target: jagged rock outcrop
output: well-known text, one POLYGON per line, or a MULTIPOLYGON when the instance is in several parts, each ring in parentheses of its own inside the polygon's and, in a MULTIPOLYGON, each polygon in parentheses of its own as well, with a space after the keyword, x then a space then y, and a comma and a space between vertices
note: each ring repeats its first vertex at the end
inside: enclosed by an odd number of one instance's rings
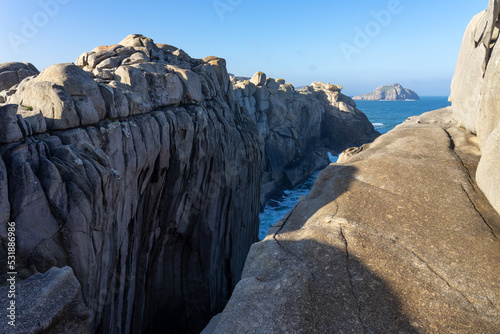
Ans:
POLYGON ((480 156, 475 137, 452 121, 450 110, 440 110, 413 118, 369 144, 341 155, 342 164, 332 164, 321 172, 308 197, 300 201, 294 209, 271 229, 263 241, 252 246, 242 277, 224 311, 211 325, 211 333, 424 333, 495 333, 500 331, 500 292, 498 288, 500 269, 500 218, 478 189, 473 176, 480 156))
POLYGON ((268 198, 284 188, 292 188, 305 180, 315 171, 322 169, 329 163, 327 152, 340 152, 349 147, 373 141, 379 134, 373 127, 364 113, 357 109, 354 101, 340 92, 343 87, 317 82, 298 90, 282 79, 276 80, 269 78, 262 72, 258 72, 249 80, 242 80, 232 77, 236 99, 241 109, 250 116, 257 126, 264 145, 264 157, 261 205, 265 203, 268 198))
POLYGON ((477 135, 482 155, 476 177, 480 187, 494 207, 500 212, 500 153, 500 98, 498 94, 500 87, 498 78, 500 74, 500 47, 497 42, 499 34, 500 18, 499 20, 500 5, 498 0, 490 0, 487 10, 475 16, 469 24, 465 33, 455 72, 453 79, 450 100, 452 102, 454 118, 468 130, 477 135))
POLYGON ((353 97, 353 100, 360 100, 381 101, 386 100, 384 101, 413 100, 420 100, 419 95, 414 91, 403 87, 398 83, 394 83, 396 84, 387 85, 379 87, 374 91, 370 93, 353 97))
MULTIPOLYGON (((97 48, 80 56, 75 64, 57 64, 8 88, 6 104, 0 105, 0 218, 2 225, 11 220, 16 222, 18 280, 23 280, 54 267, 70 266, 81 285, 83 300, 91 312, 90 330, 95 333, 183 332, 198 333, 213 314, 221 310, 240 276, 249 246, 257 239, 262 150, 256 127, 248 117, 237 108, 224 60, 220 58, 193 59, 180 49, 164 44, 157 44, 141 35, 131 35, 116 45, 97 48)), ((6 267, 6 229, 1 229, 0 266, 6 267)))
POLYGON ((69 267, 53 268, 42 274, 36 274, 20 283, 15 283, 15 298, 8 299, 9 287, 0 287, 0 305, 8 307, 11 300, 15 302, 12 317, 0 322, 0 332, 5 333, 35 333, 58 334, 62 333, 83 334, 90 334, 90 312, 83 302, 80 284, 69 267))
POLYGON ((500 136, 497 81, 494 77, 498 69, 497 48, 499 4, 497 0, 491 0, 487 11, 475 17, 467 29, 452 86, 452 107, 409 118, 406 122, 368 144, 344 151, 337 164, 332 164, 320 173, 308 197, 301 200, 295 208, 273 227, 263 241, 252 246, 242 277, 223 313, 215 317, 204 333, 403 333, 500 333, 500 235, 499 194, 500 136))

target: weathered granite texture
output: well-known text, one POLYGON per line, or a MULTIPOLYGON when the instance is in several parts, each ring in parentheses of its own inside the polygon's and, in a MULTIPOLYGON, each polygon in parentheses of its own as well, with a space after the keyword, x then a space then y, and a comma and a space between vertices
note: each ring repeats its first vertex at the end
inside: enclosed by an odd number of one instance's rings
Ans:
POLYGON ((264 145, 264 157, 261 205, 278 192, 286 188, 291 189, 309 177, 312 173, 329 165, 328 152, 339 153, 348 147, 361 145, 372 141, 379 135, 364 113, 357 109, 354 101, 341 93, 341 86, 316 82, 299 90, 281 79, 276 80, 268 77, 262 72, 258 72, 249 80, 232 77, 236 99, 241 109, 250 116, 257 126, 264 145))
POLYGON ((83 301, 79 282, 75 277, 71 268, 66 267, 62 268, 53 268, 43 274, 36 274, 21 282, 15 282, 15 297, 8 299, 9 287, 0 287, 0 304, 4 310, 2 310, 5 315, 11 311, 3 311, 9 307, 11 301, 15 301, 15 318, 4 317, 0 323, 0 332, 12 334, 38 333, 55 334, 65 333, 78 334, 90 334, 90 313, 83 301))
POLYGON ((370 93, 353 97, 353 101, 354 100, 384 101, 411 100, 420 100, 420 98, 416 92, 412 90, 403 87, 398 83, 394 83, 396 84, 387 85, 379 87, 374 91, 370 93))
POLYGON ((92 333, 199 333, 213 314, 223 308, 240 276, 249 247, 257 238, 262 153, 256 127, 248 117, 237 108, 224 60, 219 58, 192 59, 180 49, 153 41, 140 35, 131 35, 117 45, 98 48, 81 56, 75 64, 57 64, 8 88, 7 104, 0 105, 0 214, 1 228, 0 267, 5 268, 6 254, 6 221, 15 221, 17 229, 17 271, 21 280, 54 267, 70 266, 81 285, 83 300, 91 312, 90 325, 92 333))
POLYGON ((438 110, 409 120, 370 144, 345 152, 340 158, 341 164, 332 164, 321 172, 310 194, 270 230, 265 240, 252 246, 242 277, 224 311, 204 333, 454 333, 500 333, 500 217, 478 189, 474 177, 480 155, 476 137, 457 125, 452 119, 450 110, 438 110))
POLYGON ((500 97, 498 93, 500 89, 499 77, 500 73, 500 47, 497 43, 499 33, 500 21, 499 17, 500 5, 498 0, 490 0, 487 10, 474 17, 468 26, 464 36, 462 45, 453 79, 450 99, 452 103, 454 117, 461 125, 471 132, 477 135, 482 155, 476 175, 478 184, 496 210, 500 213, 500 97))

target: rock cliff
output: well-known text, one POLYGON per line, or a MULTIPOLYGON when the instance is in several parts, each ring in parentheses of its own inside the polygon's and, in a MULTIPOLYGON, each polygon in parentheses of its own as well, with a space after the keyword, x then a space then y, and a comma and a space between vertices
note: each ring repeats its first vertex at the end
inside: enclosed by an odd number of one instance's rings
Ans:
POLYGON ((496 72, 498 68, 497 48, 499 4, 497 0, 491 0, 488 10, 475 17, 467 29, 452 86, 452 107, 410 118, 395 129, 379 137, 372 143, 344 151, 337 164, 332 164, 321 172, 309 195, 271 229, 263 241, 252 246, 240 281, 223 313, 214 319, 202 334, 219 333, 500 333, 500 239, 499 192, 500 136, 496 72))
POLYGON ((454 117, 461 125, 471 132, 477 135, 482 155, 477 172, 477 179, 478 185, 498 212, 500 212, 500 160, 500 100, 498 93, 500 86, 498 78, 500 74, 500 47, 497 43, 499 32, 500 21, 499 17, 500 5, 498 0, 490 0, 487 10, 475 16, 467 27, 452 83, 452 90, 450 98, 452 104, 454 117))
MULTIPOLYGON (((79 57, 75 64, 60 64, 49 67, 40 73, 30 65, 17 63, 0 67, 0 77, 5 77, 0 108, 0 217, 2 224, 12 220, 16 223, 18 280, 24 280, 38 273, 45 273, 53 267, 70 266, 80 284, 83 301, 90 311, 89 329, 94 333, 185 332, 198 333, 214 313, 221 310, 240 276, 249 247, 257 239, 262 150, 256 127, 248 116, 237 108, 224 60, 220 58, 193 59, 180 49, 164 44, 158 44, 140 35, 131 35, 116 45, 100 47, 79 57)), ((6 229, 2 227, 0 255, 2 269, 6 267, 6 229)))
POLYGON ((232 77, 234 93, 239 106, 256 124, 264 146, 263 178, 261 196, 261 207, 273 195, 285 188, 292 188, 305 180, 314 172, 328 166, 328 152, 339 153, 349 147, 371 142, 379 135, 364 113, 357 109, 354 101, 341 93, 341 86, 317 82, 297 90, 282 79, 269 78, 262 72, 258 72, 249 80, 232 77))
POLYGON ((394 83, 396 84, 382 86, 377 88, 376 90, 368 94, 361 95, 353 97, 353 100, 360 100, 383 101, 412 100, 420 100, 419 95, 414 91, 403 87, 398 83, 394 83))

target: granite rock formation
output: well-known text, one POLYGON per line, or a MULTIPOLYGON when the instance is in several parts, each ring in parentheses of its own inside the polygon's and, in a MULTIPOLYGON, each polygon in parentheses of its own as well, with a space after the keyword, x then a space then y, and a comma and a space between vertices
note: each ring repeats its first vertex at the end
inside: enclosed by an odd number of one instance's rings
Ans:
POLYGON ((358 100, 381 101, 387 101, 410 100, 420 100, 419 95, 414 91, 403 87, 398 83, 394 83, 396 84, 382 86, 377 88, 376 90, 370 93, 353 97, 353 100, 358 100))
POLYGON ((340 158, 341 164, 332 164, 320 173, 311 193, 270 230, 263 242, 252 245, 242 277, 223 313, 212 321, 209 333, 433 333, 495 333, 500 331, 500 291, 499 287, 500 259, 500 217, 478 189, 473 176, 480 156, 476 138, 452 121, 450 110, 441 110, 413 118, 369 144, 345 152, 340 158))
POLYGON ((90 334, 90 313, 83 302, 80 284, 69 267, 53 268, 43 274, 36 274, 20 283, 15 284, 16 297, 8 300, 8 287, 0 287, 0 306, 9 305, 11 300, 15 300, 15 318, 7 318, 0 323, 0 332, 14 334, 35 333, 58 334, 62 333, 83 334, 90 334), (14 319, 11 325, 7 322, 14 319))
MULTIPOLYGON (((0 222, 16 221, 18 279, 22 281, 38 273, 47 273, 53 267, 71 267, 81 286, 83 301, 90 311, 90 330, 94 333, 183 332, 198 333, 212 316, 223 308, 240 276, 249 247, 257 239, 262 151, 256 128, 251 119, 237 108, 224 60, 220 58, 193 59, 180 49, 164 44, 157 44, 141 35, 131 35, 116 45, 100 47, 79 57, 75 64, 60 64, 49 67, 40 73, 22 71, 33 66, 10 63, 8 73, 17 73, 5 88, 6 104, 0 105, 0 222)), ((0 265, 5 269, 6 254, 6 229, 1 229, 0 265)))
POLYGON ((252 246, 242 277, 223 313, 213 319, 203 334, 242 333, 500 333, 500 238, 499 193, 500 137, 496 72, 498 68, 497 49, 499 2, 491 0, 487 11, 475 17, 467 29, 452 86, 452 107, 413 117, 371 143, 344 151, 337 164, 332 164, 320 173, 309 195, 271 229, 263 241, 252 246))
POLYGON ((452 83, 452 89, 450 100, 452 102, 454 118, 464 127, 471 132, 477 135, 482 155, 476 176, 479 186, 497 211, 500 212, 500 160, 500 100, 498 93, 500 86, 498 78, 500 74, 500 47, 497 43, 499 32, 500 21, 499 17, 500 5, 498 0, 490 0, 487 10, 475 16, 467 27, 452 83))
POLYGON ((4 103, 7 98, 7 91, 9 88, 18 84, 24 79, 31 76, 38 74, 40 72, 31 64, 27 63, 13 62, 6 63, 0 64, 0 103, 4 103))
POLYGON ((268 77, 262 72, 258 72, 249 80, 240 80, 232 76, 233 87, 238 104, 242 111, 248 114, 258 127, 259 134, 264 144, 263 178, 261 196, 261 206, 272 196, 286 188, 291 189, 306 179, 314 172, 328 166, 328 152, 339 153, 349 147, 371 142, 379 135, 364 113, 357 109, 354 101, 341 93, 341 86, 317 82, 297 90, 282 79, 276 80, 268 77))

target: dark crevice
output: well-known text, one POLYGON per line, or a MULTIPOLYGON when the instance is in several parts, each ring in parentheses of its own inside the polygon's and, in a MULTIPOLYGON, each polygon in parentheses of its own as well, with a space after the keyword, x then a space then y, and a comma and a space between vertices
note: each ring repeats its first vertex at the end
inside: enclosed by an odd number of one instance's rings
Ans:
MULTIPOLYGON (((469 169, 465 164, 463 160, 455 149, 455 144, 451 134, 443 126, 442 130, 443 129, 449 138, 451 147, 455 155, 460 162, 463 168, 468 176, 469 183, 474 191, 479 192, 478 187, 475 181, 475 179, 472 175, 469 169)), ((498 239, 498 237, 495 233, 493 228, 488 223, 482 214, 478 209, 472 198, 469 194, 465 188, 463 184, 460 184, 463 191, 466 195, 472 205, 474 209, 481 218, 484 223, 489 229, 494 237, 498 239)))
POLYGON ((474 209, 478 214, 480 216, 484 223, 490 230, 493 236, 498 239, 498 237, 495 233, 493 228, 489 225, 484 217, 481 213, 477 208, 474 202, 468 193, 462 183, 461 185, 463 191, 466 195, 468 198, 474 209))

